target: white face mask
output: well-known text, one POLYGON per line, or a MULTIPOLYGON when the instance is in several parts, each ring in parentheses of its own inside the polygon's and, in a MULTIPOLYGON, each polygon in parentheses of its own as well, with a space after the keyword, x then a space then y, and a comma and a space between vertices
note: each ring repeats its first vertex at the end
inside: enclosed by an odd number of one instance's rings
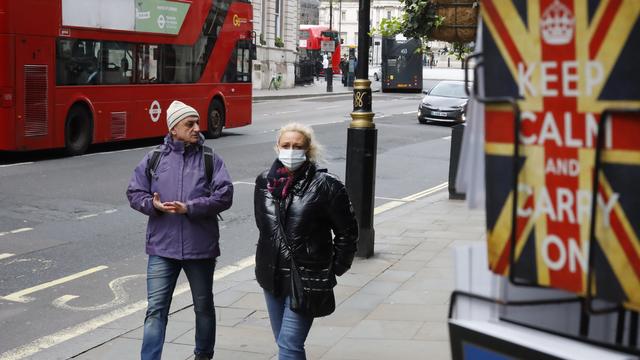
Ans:
POLYGON ((306 160, 305 150, 287 149, 280 149, 279 151, 278 158, 282 164, 292 171, 294 171, 302 165, 306 160))

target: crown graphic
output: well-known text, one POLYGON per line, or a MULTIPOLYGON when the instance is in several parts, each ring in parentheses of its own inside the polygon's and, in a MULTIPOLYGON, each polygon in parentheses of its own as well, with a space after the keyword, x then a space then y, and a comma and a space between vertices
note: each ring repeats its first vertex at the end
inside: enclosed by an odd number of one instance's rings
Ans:
POLYGON ((575 18, 570 9, 558 0, 555 0, 552 4, 547 7, 543 13, 540 24, 543 39, 545 43, 552 45, 563 45, 567 44, 572 40, 575 26, 575 18))

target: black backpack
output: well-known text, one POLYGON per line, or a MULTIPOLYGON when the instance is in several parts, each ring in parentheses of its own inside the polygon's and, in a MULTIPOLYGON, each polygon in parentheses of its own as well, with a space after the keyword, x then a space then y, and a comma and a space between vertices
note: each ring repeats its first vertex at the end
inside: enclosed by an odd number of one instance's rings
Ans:
MULTIPOLYGON (((152 152, 148 159, 146 168, 145 173, 150 184, 154 175, 164 151, 164 145, 158 145, 152 152)), ((213 149, 207 146, 203 145, 203 152, 205 171, 207 178, 207 184, 210 185, 213 178, 214 163, 213 162, 214 158, 214 154, 213 149)))

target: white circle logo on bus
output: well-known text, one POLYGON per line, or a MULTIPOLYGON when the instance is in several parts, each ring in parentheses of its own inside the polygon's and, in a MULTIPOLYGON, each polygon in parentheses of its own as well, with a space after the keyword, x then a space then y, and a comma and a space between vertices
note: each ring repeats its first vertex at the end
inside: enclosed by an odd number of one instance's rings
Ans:
POLYGON ((157 122, 159 120, 161 113, 161 108, 159 102, 156 100, 154 100, 151 105, 149 109, 149 113, 150 117, 153 122, 157 122))
POLYGON ((160 29, 164 29, 166 22, 164 15, 160 14, 157 20, 157 24, 160 29))

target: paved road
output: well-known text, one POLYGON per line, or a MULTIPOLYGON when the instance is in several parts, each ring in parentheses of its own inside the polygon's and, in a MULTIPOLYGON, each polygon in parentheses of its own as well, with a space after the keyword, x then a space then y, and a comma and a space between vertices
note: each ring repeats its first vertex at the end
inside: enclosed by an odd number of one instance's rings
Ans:
MULTIPOLYGON (((71 158, 43 153, 6 157, 0 165, 0 303, 0 326, 4 332, 0 340, 0 354, 46 335, 94 318, 145 298, 144 276, 146 265, 144 250, 145 217, 129 208, 124 193, 132 169, 155 142, 145 141, 123 145, 95 147, 89 155, 71 158)), ((243 128, 226 130, 222 138, 207 142, 225 159, 235 184, 234 207, 223 214, 220 266, 232 264, 253 254, 257 236, 252 215, 253 180, 258 173, 269 166, 275 157, 273 150, 277 128, 290 121, 299 121, 313 126, 320 142, 326 146, 326 167, 344 179, 346 136, 352 97, 343 95, 294 100, 275 100, 258 102, 253 105, 253 125, 243 128)), ((444 183, 447 179, 450 127, 418 124, 415 116, 421 94, 376 94, 373 101, 378 133, 378 153, 376 187, 376 206, 444 183)))

